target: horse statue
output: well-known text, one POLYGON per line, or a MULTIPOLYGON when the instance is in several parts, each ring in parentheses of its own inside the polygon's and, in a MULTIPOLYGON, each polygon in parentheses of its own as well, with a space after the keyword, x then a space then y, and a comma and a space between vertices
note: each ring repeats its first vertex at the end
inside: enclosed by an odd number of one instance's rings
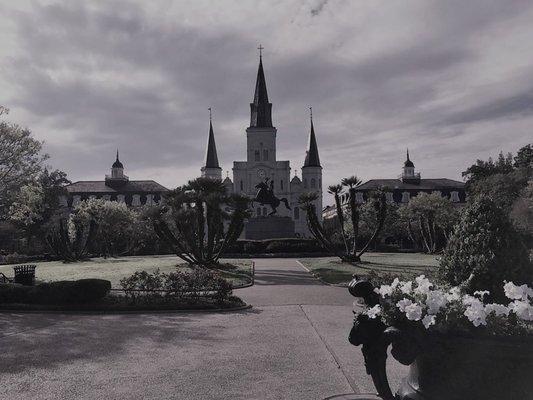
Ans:
POLYGON ((277 213, 277 207, 283 202, 287 209, 292 210, 286 198, 277 198, 274 194, 273 185, 272 179, 268 185, 269 178, 265 178, 265 182, 261 182, 254 186, 258 190, 255 197, 252 201, 252 206, 255 201, 261 205, 269 204, 273 211, 268 214, 269 216, 277 213))

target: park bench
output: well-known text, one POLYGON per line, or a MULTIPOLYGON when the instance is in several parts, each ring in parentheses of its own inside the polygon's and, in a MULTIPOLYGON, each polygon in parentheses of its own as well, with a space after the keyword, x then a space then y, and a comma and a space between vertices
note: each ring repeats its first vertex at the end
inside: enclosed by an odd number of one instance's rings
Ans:
POLYGON ((36 265, 31 265, 21 265, 13 267, 14 271, 14 277, 13 281, 16 283, 28 286, 33 286, 35 282, 35 273, 36 265))

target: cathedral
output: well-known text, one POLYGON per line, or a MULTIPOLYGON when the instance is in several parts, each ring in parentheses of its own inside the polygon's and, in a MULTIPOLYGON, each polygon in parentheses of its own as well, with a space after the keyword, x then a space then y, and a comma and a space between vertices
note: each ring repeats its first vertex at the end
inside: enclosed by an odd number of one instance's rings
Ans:
MULTIPOLYGON (((311 113, 310 130, 304 164, 301 169, 301 180, 295 173, 291 180, 290 160, 277 160, 277 148, 276 143, 277 131, 272 122, 272 105, 269 101, 261 54, 260 57, 253 100, 250 106, 250 124, 246 129, 246 161, 233 161, 233 180, 227 176, 223 182, 229 192, 242 194, 260 200, 259 191, 263 186, 278 199, 280 204, 274 209, 266 203, 253 202, 253 216, 246 223, 244 236, 248 239, 263 239, 281 237, 310 237, 304 212, 298 205, 299 196, 305 192, 317 192, 319 196, 315 204, 318 216, 322 218, 322 170, 311 113)), ((205 163, 201 169, 201 176, 214 179, 222 179, 222 169, 219 164, 212 122, 210 122, 205 163)))

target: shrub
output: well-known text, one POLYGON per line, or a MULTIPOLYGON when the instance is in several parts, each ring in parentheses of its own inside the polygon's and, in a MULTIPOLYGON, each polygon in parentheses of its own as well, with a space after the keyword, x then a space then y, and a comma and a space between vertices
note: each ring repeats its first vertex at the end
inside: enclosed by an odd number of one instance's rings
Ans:
POLYGON ((160 273, 158 269, 152 274, 145 271, 136 272, 132 276, 122 279, 120 283, 126 295, 133 303, 137 302, 141 297, 144 301, 151 302, 157 300, 174 303, 196 303, 202 297, 212 297, 219 303, 228 299, 232 292, 232 286, 230 282, 211 271, 203 269, 195 269, 188 273, 179 271, 166 274, 160 273))
POLYGON ((249 241, 244 244, 243 248, 243 252, 246 254, 256 254, 263 253, 265 249, 265 247, 263 243, 259 241, 249 241))
POLYGON ((489 290, 493 301, 498 301, 505 298, 502 288, 503 281, 510 281, 520 284, 530 284, 533 280, 533 266, 521 236, 515 229, 506 212, 495 204, 490 198, 479 197, 463 210, 460 221, 455 230, 441 259, 439 274, 441 278, 447 283, 454 286, 462 286, 468 293, 472 294, 478 290, 489 290))
POLYGON ((0 304, 9 303, 25 303, 29 302, 30 294, 32 287, 15 284, 0 284, 0 304))
POLYGON ((75 281, 60 281, 43 283, 35 286, 25 286, 10 284, 6 284, 0 285, 0 303, 20 303, 43 304, 56 304, 60 305, 92 303, 100 300, 108 294, 111 288, 111 284, 108 280, 94 279, 83 279, 75 281))

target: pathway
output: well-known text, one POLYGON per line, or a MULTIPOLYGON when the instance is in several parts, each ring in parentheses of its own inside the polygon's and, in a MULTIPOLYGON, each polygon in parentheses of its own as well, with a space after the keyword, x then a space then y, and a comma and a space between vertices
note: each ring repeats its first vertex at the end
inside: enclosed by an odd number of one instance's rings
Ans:
MULTIPOLYGON (((236 290, 236 294, 255 306, 250 310, 231 313, 96 315, 70 315, 0 314, 0 399, 247 399, 319 399, 336 394, 352 392, 364 393, 375 391, 365 371, 360 350, 347 343, 347 335, 352 324, 351 299, 346 289, 320 284, 293 259, 263 259, 256 262, 256 286, 236 290)), ((406 370, 392 364, 393 382, 397 382, 397 372, 406 370)))

